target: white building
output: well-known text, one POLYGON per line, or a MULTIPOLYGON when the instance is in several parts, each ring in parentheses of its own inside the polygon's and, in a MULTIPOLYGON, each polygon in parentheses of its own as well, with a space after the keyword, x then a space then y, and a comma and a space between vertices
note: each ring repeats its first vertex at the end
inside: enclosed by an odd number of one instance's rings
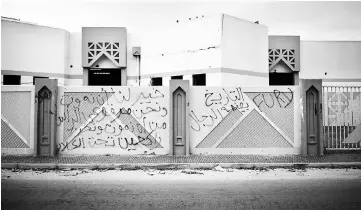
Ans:
POLYGON ((279 85, 297 85, 299 79, 322 79, 324 83, 331 84, 361 84, 361 42, 353 41, 348 42, 330 41, 302 41, 302 37, 296 36, 268 36, 268 27, 227 15, 222 14, 217 16, 192 18, 192 20, 174 20, 174 26, 166 28, 162 31, 150 31, 145 34, 129 34, 125 27, 83 27, 81 32, 72 33, 62 29, 48 27, 3 17, 1 21, 2 61, 1 72, 3 85, 11 84, 32 85, 34 78, 39 77, 57 78, 60 85, 70 86, 77 85, 126 85, 130 86, 139 85, 168 85, 171 78, 180 78, 191 80, 192 85, 221 86, 258 86, 279 85), (133 43, 142 43, 134 46, 133 43))

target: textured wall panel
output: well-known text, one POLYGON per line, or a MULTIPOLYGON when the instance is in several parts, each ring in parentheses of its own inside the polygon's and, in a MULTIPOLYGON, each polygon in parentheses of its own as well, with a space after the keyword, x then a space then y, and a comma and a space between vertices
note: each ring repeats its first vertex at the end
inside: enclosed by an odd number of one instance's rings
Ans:
POLYGON ((15 132, 2 120, 1 121, 1 147, 4 148, 29 148, 29 146, 25 144, 15 132))
MULTIPOLYGON (((121 114, 116 117, 125 125, 131 125, 137 128, 132 131, 132 132, 134 135, 142 140, 144 140, 145 146, 149 148, 150 149, 159 148, 163 148, 160 144, 160 143, 156 141, 154 137, 139 123, 138 122, 131 114, 130 114, 121 114)), ((124 111, 123 110, 124 113, 127 111, 123 109, 124 111)))
POLYGON ((237 121, 242 115, 242 114, 239 110, 235 110, 228 113, 228 114, 211 132, 195 147, 198 148, 211 148, 237 121))
MULTIPOLYGON (((255 98, 256 101, 259 106, 260 110, 281 130, 287 135, 292 142, 294 141, 294 99, 289 105, 285 97, 280 99, 279 98, 280 102, 274 97, 274 93, 254 93, 249 92, 245 93, 251 100, 255 98), (266 97, 264 99, 262 94, 266 97)), ((289 99, 290 98, 288 94, 289 99)))
POLYGON ((64 93, 64 99, 61 103, 65 106, 64 109, 64 113, 63 117, 64 123, 64 141, 84 123, 89 119, 91 115, 96 113, 96 111, 115 93, 93 92, 70 92, 68 93, 64 93))
POLYGON ((265 120, 257 111, 253 110, 226 138, 225 140, 218 145, 218 148, 279 148, 292 147, 292 146, 282 135, 265 120))
POLYGON ((1 92, 1 113, 17 131, 19 131, 22 136, 27 140, 27 143, 29 143, 30 135, 30 118, 31 96, 30 92, 1 92))

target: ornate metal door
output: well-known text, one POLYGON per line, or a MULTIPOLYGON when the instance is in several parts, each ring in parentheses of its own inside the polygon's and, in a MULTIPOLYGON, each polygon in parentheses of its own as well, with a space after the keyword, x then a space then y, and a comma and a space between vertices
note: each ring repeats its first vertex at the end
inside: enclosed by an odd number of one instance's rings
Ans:
POLYGON ((38 92, 38 123, 37 128, 38 136, 37 134, 38 155, 46 156, 51 155, 51 92, 48 88, 44 87, 38 92))
POLYGON ((186 155, 186 95, 183 89, 179 88, 173 93, 173 154, 176 155, 186 155))

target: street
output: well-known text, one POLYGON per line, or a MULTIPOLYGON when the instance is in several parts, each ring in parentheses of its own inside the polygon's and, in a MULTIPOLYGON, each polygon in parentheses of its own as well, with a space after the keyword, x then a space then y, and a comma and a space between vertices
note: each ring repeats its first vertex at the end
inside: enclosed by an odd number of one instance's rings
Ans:
POLYGON ((103 171, 83 170, 53 171, 35 171, 31 170, 23 171, 2 170, 1 203, 2 209, 102 209, 361 209, 361 170, 355 169, 318 169, 296 170, 282 169, 266 170, 230 170, 221 169, 217 171, 188 170, 168 171, 149 170, 129 171, 113 170, 103 171))

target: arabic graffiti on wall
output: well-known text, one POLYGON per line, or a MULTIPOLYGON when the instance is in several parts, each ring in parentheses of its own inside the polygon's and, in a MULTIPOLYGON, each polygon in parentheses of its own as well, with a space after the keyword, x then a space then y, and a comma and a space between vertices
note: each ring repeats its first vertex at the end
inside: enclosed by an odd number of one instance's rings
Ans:
POLYGON ((59 127, 63 126, 63 133, 64 141, 58 144, 58 150, 61 152, 77 149, 98 148, 118 148, 125 151, 136 150, 149 150, 157 148, 163 148, 162 143, 168 134, 168 114, 169 110, 168 105, 168 88, 113 87, 105 88, 99 88, 98 92, 75 92, 76 86, 74 89, 65 93, 59 98, 59 103, 63 111, 58 112, 57 123, 59 127))
MULTIPOLYGON (((190 135, 193 143, 196 148, 208 148, 214 146, 219 139, 223 138, 244 121, 251 112, 256 112, 253 116, 264 116, 256 119, 264 119, 279 130, 281 129, 289 139, 293 138, 293 107, 294 94, 292 89, 286 87, 278 89, 257 88, 225 87, 199 87, 191 89, 191 102, 189 118, 190 122, 190 135), (245 93, 244 89, 248 90, 245 93)), ((255 122, 248 118, 245 122, 255 122)))
MULTIPOLYGON (((228 113, 232 111, 238 110, 243 113, 249 109, 249 103, 245 99, 241 87, 235 88, 220 88, 204 89, 205 92, 202 94, 197 92, 197 95, 204 95, 202 102, 195 101, 195 103, 201 103, 205 106, 192 106, 190 113, 190 126, 193 131, 201 131, 202 128, 207 127, 211 127, 218 123, 225 118, 228 113)), ((199 89, 198 91, 203 91, 199 89)), ((199 96, 195 98, 200 98, 199 96)))

